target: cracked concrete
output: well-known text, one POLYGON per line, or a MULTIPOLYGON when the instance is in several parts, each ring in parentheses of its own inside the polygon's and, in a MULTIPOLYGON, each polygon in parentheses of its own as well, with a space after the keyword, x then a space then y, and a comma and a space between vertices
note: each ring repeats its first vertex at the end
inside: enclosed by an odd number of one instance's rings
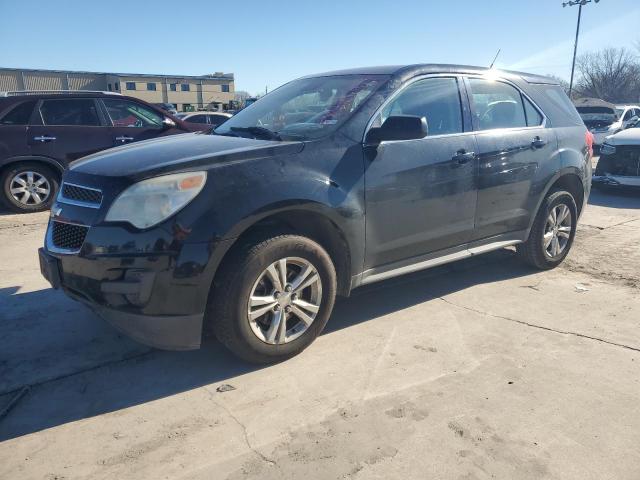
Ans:
POLYGON ((239 362, 214 342, 195 352, 166 352, 151 350, 119 335, 87 310, 50 289, 40 277, 35 252, 42 239, 46 215, 0 216, 0 331, 0 393, 0 412, 24 386, 32 385, 0 422, 0 478, 131 479, 291 479, 488 478, 630 480, 640 478, 640 377, 638 370, 640 359, 640 197, 604 195, 596 192, 582 219, 575 246, 565 264, 552 272, 535 272, 520 265, 509 250, 364 287, 348 299, 340 299, 325 332, 305 353, 284 363, 261 368, 239 362))

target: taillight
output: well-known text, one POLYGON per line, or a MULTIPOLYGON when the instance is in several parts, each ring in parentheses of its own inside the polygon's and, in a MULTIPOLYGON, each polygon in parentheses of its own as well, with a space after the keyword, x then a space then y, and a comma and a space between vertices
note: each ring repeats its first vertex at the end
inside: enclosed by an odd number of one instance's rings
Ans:
POLYGON ((585 135, 586 137, 586 143, 588 149, 589 157, 589 158, 593 157, 593 151, 594 135, 589 131, 587 131, 585 135))

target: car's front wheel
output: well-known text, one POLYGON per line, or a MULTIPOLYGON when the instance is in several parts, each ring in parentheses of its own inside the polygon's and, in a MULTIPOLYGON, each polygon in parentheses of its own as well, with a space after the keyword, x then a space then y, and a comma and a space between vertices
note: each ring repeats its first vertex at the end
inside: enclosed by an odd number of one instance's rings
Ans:
POLYGON ((568 254, 574 240, 577 223, 577 209, 574 198, 569 192, 561 190, 554 190, 546 197, 537 214, 527 241, 517 246, 517 252, 526 263, 539 269, 545 270, 554 268, 560 264, 568 254))
POLYGON ((13 165, 5 168, 0 176, 0 184, 2 188, 1 200, 4 205, 11 210, 18 213, 26 213, 47 210, 53 202, 59 186, 58 175, 51 169, 44 165, 33 162, 26 162, 13 165))
POLYGON ((270 363, 284 360, 304 350, 320 333, 326 324, 333 308, 336 292, 336 273, 330 257, 319 244, 308 238, 296 235, 280 235, 248 244, 237 249, 225 263, 216 277, 211 305, 208 314, 216 337, 236 355, 252 363, 270 363))

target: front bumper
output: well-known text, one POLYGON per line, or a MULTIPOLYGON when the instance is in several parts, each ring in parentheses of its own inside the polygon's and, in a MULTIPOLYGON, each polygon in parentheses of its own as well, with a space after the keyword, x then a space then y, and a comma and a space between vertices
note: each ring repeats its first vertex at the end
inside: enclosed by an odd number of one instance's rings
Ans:
POLYGON ((59 288, 72 298, 85 304, 114 327, 141 343, 162 349, 181 350, 198 348, 201 343, 208 296, 216 269, 226 249, 227 242, 199 243, 182 243, 174 238, 166 238, 168 233, 161 229, 136 233, 121 226, 95 226, 89 228, 81 249, 75 252, 67 252, 53 246, 51 236, 53 219, 48 229, 44 248, 40 249, 41 271, 54 288, 59 288))

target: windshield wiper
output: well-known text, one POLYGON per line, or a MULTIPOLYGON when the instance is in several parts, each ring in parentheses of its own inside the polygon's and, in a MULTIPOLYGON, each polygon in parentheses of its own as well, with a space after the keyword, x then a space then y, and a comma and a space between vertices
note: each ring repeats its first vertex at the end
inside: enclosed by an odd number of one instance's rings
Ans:
POLYGON ((236 132, 246 132, 251 134, 255 136, 260 136, 265 137, 270 140, 276 140, 280 141, 283 139, 277 133, 270 130, 264 127, 256 126, 251 126, 249 127, 230 127, 230 130, 236 132))

